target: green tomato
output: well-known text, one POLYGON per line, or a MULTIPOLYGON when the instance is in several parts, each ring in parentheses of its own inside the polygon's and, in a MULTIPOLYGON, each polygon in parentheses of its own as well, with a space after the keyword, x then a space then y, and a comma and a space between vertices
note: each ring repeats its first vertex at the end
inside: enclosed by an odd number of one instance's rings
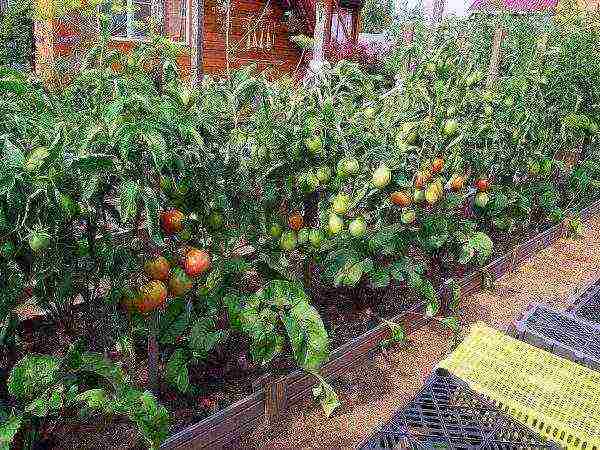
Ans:
POLYGON ((414 223, 416 219, 416 215, 414 210, 409 208, 408 208, 404 210, 403 211, 401 215, 401 222, 406 225, 408 225, 414 223))
POLYGON ((458 132, 459 125, 457 121, 453 119, 448 119, 444 124, 443 129, 443 133, 446 137, 450 137, 456 134, 457 130, 458 132))
POLYGON ((330 234, 334 235, 339 233, 343 230, 344 224, 343 219, 337 215, 332 213, 333 214, 330 214, 328 223, 329 229, 330 234))
POLYGON ((482 209, 486 207, 489 202, 490 198, 488 194, 485 192, 479 192, 475 197, 475 205, 478 207, 482 209))
POLYGON ((545 158, 541 161, 540 168, 540 173, 546 176, 550 175, 552 168, 552 159, 546 158, 545 158))
POLYGON ((317 169, 316 176, 319 182, 319 183, 324 184, 328 183, 331 177, 332 173, 331 169, 327 166, 322 166, 317 169))
POLYGON ((307 228, 301 228, 298 232, 298 244, 301 245, 306 245, 309 241, 310 230, 307 228))
POLYGON ((427 63, 425 68, 427 72, 431 73, 435 72, 436 68, 436 66, 435 64, 430 62, 431 63, 427 63))
POLYGON ((90 249, 87 240, 82 239, 77 242, 77 255, 81 257, 89 256, 90 254, 90 249))
POLYGON ((185 229, 179 233, 179 238, 184 241, 188 241, 192 238, 191 233, 189 229, 185 229))
POLYGON ((491 106, 487 105, 486 105, 484 109, 484 114, 487 116, 492 116, 493 112, 493 108, 491 106))
POLYGON ((33 232, 29 239, 29 245, 33 252, 37 252, 41 251, 49 247, 51 242, 51 237, 48 233, 42 232, 33 232))
POLYGON ((514 99, 511 97, 506 97, 504 101, 504 105, 507 107, 512 107, 514 104, 514 99))
POLYGON ((263 145, 253 144, 251 150, 251 156, 256 160, 260 161, 266 159, 267 155, 267 150, 265 146, 263 145))
POLYGON ((220 229, 222 226, 224 221, 222 213, 216 210, 212 210, 208 217, 208 226, 214 230, 220 229))
POLYGON ((283 233, 280 240, 280 246, 282 250, 287 251, 292 251, 296 249, 298 243, 295 231, 288 231, 283 233))
POLYGON ((360 237, 364 236, 366 232, 366 223, 364 219, 359 217, 351 221, 349 225, 349 231, 352 236, 357 238, 360 237))
POLYGON ((421 189, 416 189, 414 192, 413 197, 413 201, 416 203, 420 203, 424 202, 426 198, 425 195, 425 191, 421 189))
POLYGON ((486 102, 488 103, 493 101, 493 93, 489 91, 485 91, 482 95, 482 99, 486 102))
POLYGON ((315 191, 319 185, 319 181, 315 174, 311 172, 301 174, 298 180, 302 192, 307 194, 315 191))
POLYGON ((388 185, 391 180, 391 171, 386 165, 382 164, 383 165, 379 166, 373 174, 372 181, 373 184, 376 188, 381 189, 388 185))
POLYGON ((324 235, 322 231, 318 229, 311 229, 309 233, 309 240, 311 245, 315 248, 319 248, 321 244, 324 239, 324 235))
POLYGON ((169 193, 171 192, 173 188, 173 184, 171 179, 167 177, 161 177, 159 183, 161 190, 165 193, 169 193))
POLYGON ((343 177, 348 176, 354 175, 358 173, 360 168, 358 160, 355 158, 344 158, 338 163, 337 167, 337 171, 338 175, 343 177))
POLYGON ((349 206, 351 200, 349 195, 341 193, 339 193, 334 199, 332 206, 333 211, 340 216, 344 216, 348 212, 349 206))
POLYGON ((539 162, 535 160, 531 160, 529 163, 529 173, 534 176, 540 175, 539 174, 541 169, 540 164, 539 162))
POLYGON ((271 236, 276 239, 280 238, 282 235, 283 230, 281 226, 278 224, 273 224, 270 229, 270 231, 269 231, 271 236))
POLYGON ((305 144, 309 151, 309 153, 315 156, 323 152, 323 144, 321 138, 317 136, 305 140, 305 144))

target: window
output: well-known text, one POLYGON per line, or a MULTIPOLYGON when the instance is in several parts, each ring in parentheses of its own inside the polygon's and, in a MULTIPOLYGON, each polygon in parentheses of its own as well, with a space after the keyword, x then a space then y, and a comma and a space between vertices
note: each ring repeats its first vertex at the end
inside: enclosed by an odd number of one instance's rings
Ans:
POLYGON ((108 13, 111 14, 111 35, 116 38, 133 39, 145 39, 148 35, 149 22, 151 15, 151 0, 126 0, 119 4, 113 4, 108 13))
POLYGON ((331 30, 331 41, 334 41, 339 44, 344 44, 351 41, 352 37, 353 20, 352 10, 347 8, 338 8, 332 15, 331 30))

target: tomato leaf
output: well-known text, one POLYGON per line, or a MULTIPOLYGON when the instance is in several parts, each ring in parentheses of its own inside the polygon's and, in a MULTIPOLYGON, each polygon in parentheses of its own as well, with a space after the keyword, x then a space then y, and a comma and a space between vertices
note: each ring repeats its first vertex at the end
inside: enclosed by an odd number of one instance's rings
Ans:
POLYGON ((380 269, 371 272, 370 277, 371 278, 370 283, 373 288, 385 288, 389 286, 390 280, 390 274, 388 270, 384 269, 380 269))
POLYGON ((160 344, 174 344, 177 338, 184 332, 188 325, 189 321, 189 315, 185 303, 182 299, 174 299, 168 303, 165 312, 160 317, 158 339, 160 344))
POLYGON ((187 392, 190 386, 189 380, 188 365, 189 359, 185 350, 181 349, 176 349, 171 356, 168 362, 167 361, 165 376, 168 383, 177 388, 180 392, 185 393, 187 392))
POLYGON ((226 330, 215 330, 215 322, 211 319, 205 318, 201 318, 192 325, 189 342, 189 346, 194 352, 195 356, 205 358, 214 348, 218 344, 224 341, 228 334, 226 330))
POLYGON ((322 407, 326 417, 330 417, 334 410, 338 408, 341 404, 337 395, 337 394, 329 383, 326 382, 319 374, 312 373, 318 378, 319 382, 313 389, 313 396, 318 399, 322 407))
POLYGON ((137 204, 139 189, 139 183, 135 181, 126 181, 120 186, 118 203, 119 207, 119 212, 121 216, 121 222, 124 224, 128 222, 134 218, 137 212, 137 204))
POLYGON ((58 358, 46 355, 40 355, 30 354, 21 359, 13 368, 7 382, 8 392, 19 399, 30 399, 37 395, 49 385, 55 381, 58 374, 60 362, 58 358))
POLYGON ((162 246, 164 242, 160 232, 159 221, 159 206, 158 201, 153 191, 147 186, 143 191, 143 196, 146 213, 146 220, 148 232, 152 239, 157 245, 162 246))
POLYGON ((281 313, 281 317, 290 341, 294 356, 299 366, 308 371, 313 371, 318 369, 329 357, 329 339, 322 320, 317 311, 308 301, 305 295, 303 299, 298 299, 297 303, 288 311, 281 313))
POLYGON ((0 421, 0 450, 10 450, 12 441, 20 429, 23 423, 23 414, 18 414, 12 413, 9 417, 5 419, 0 421))

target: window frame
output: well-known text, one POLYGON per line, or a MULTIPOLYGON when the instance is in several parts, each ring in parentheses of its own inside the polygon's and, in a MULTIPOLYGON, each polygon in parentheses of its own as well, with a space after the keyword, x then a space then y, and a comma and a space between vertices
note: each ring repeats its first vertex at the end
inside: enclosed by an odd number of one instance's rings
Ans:
MULTIPOLYGON (((126 24, 127 36, 116 36, 111 32, 110 40, 121 42, 147 42, 150 40, 148 36, 133 36, 129 34, 133 32, 132 29, 133 23, 135 20, 133 8, 131 8, 135 0, 124 0, 127 4, 126 8, 127 20, 126 24)), ((192 26, 191 15, 192 0, 180 0, 187 4, 185 23, 186 36, 184 40, 173 40, 173 41, 183 45, 191 45, 192 26)), ((169 33, 165 29, 168 22, 167 16, 167 12, 163 10, 162 19, 163 35, 169 38, 169 33)), ((151 8, 152 5, 152 0, 148 0, 151 8)), ((149 15, 152 16, 152 10, 149 15)))

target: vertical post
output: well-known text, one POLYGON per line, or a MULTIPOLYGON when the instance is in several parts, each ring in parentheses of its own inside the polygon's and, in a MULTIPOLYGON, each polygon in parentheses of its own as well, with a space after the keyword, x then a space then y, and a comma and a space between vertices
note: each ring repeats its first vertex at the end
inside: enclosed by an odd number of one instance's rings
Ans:
POLYGON ((328 50, 331 40, 331 36, 332 20, 334 9, 334 0, 325 0, 325 16, 323 46, 324 54, 328 50))
POLYGON ((192 13, 190 18, 192 22, 190 66, 190 79, 192 87, 196 87, 201 83, 203 76, 203 45, 204 31, 203 27, 204 21, 204 0, 192 0, 192 13))
POLYGON ((313 72, 317 72, 322 68, 324 61, 324 48, 325 26, 325 5, 323 0, 317 0, 315 3, 315 25, 314 36, 313 57, 310 63, 310 67, 313 72))
POLYGON ((493 37, 489 68, 488 76, 486 84, 486 88, 490 88, 496 79, 498 75, 498 68, 499 68, 501 44, 503 37, 504 32, 502 28, 498 27, 494 32, 493 37))

